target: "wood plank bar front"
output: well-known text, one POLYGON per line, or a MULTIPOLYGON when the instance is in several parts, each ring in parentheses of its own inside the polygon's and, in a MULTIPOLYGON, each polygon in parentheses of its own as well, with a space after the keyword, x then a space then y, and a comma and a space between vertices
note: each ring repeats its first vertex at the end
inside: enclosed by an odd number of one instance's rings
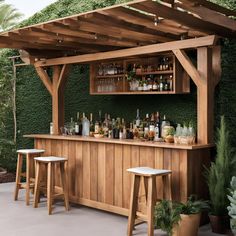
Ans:
MULTIPOLYGON (((196 194, 201 198, 206 197, 204 184, 205 182, 202 174, 204 169, 203 165, 209 166, 210 160, 211 146, 195 146, 194 150, 190 145, 189 149, 177 146, 169 147, 155 145, 150 147, 144 143, 140 145, 123 140, 122 143, 111 143, 107 140, 101 141, 93 138, 74 137, 73 141, 68 137, 49 135, 40 136, 36 134, 35 143, 35 148, 46 149, 45 155, 49 155, 64 156, 68 158, 69 184, 69 197, 70 201, 76 203, 95 208, 123 215, 128 215, 128 210, 130 198, 131 180, 131 175, 127 173, 126 169, 131 167, 144 166, 161 169, 170 169, 173 171, 172 180, 172 186, 173 200, 185 202, 190 194, 196 194)), ((162 182, 157 177, 157 189, 158 199, 163 198, 163 186, 159 184, 162 182)), ((61 185, 60 180, 55 179, 56 184, 61 185)), ((144 193, 144 189, 141 189, 141 193, 144 193)), ((139 202, 143 200, 141 195, 139 202)))

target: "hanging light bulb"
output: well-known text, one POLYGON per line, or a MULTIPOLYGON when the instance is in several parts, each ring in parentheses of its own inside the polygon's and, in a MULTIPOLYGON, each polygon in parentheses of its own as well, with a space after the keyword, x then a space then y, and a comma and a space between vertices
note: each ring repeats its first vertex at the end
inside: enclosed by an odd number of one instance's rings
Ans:
POLYGON ((154 21, 154 25, 157 26, 159 22, 158 18, 155 14, 154 21))

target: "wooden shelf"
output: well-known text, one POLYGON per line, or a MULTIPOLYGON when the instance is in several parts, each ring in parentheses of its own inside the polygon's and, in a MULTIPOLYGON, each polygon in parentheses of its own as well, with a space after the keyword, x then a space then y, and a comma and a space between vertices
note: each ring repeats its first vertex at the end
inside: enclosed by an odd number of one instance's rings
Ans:
POLYGON ((162 91, 164 92, 156 91, 142 91, 144 92, 140 91, 128 91, 124 92, 92 92, 89 94, 94 95, 140 95, 157 94, 177 94, 173 91, 162 91))
MULTIPOLYGON (((116 60, 112 62, 106 62, 109 63, 115 63, 121 66, 125 71, 130 70, 130 65, 136 65, 147 66, 151 65, 153 70, 160 62, 161 58, 164 56, 168 57, 173 65, 173 70, 168 70, 154 71, 145 72, 137 71, 136 75, 145 80, 145 75, 163 75, 165 79, 165 75, 172 75, 172 91, 162 91, 164 92, 156 91, 130 91, 130 86, 128 80, 127 82, 126 74, 112 75, 105 75, 99 76, 98 73, 100 66, 99 62, 91 63, 90 66, 90 95, 132 95, 169 94, 185 94, 190 92, 190 79, 186 72, 185 72, 183 68, 174 55, 174 54, 169 53, 164 55, 158 55, 150 57, 142 58, 133 58, 120 60, 118 61, 116 60), (99 83, 98 84, 99 79, 106 79, 109 78, 120 78, 119 80, 115 80, 116 82, 119 81, 116 91, 110 92, 97 92, 99 83)), ((160 83, 159 79, 157 82, 160 83)))
POLYGON ((115 75, 105 75, 101 76, 97 75, 96 77, 97 79, 110 78, 116 78, 123 77, 126 75, 124 74, 118 74, 120 75, 117 74, 115 75))
POLYGON ((175 72, 172 70, 167 70, 165 71, 158 71, 146 72, 136 73, 136 75, 152 75, 150 74, 157 75, 172 74, 175 72))

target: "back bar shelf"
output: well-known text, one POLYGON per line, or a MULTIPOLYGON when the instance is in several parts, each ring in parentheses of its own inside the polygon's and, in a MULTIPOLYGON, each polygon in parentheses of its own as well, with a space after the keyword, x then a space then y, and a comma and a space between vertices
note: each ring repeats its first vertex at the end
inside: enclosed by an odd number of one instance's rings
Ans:
POLYGON ((162 54, 151 57, 134 58, 121 60, 116 60, 107 62, 98 62, 90 64, 90 95, 128 95, 137 94, 141 95, 148 94, 175 94, 190 93, 190 81, 189 77, 179 62, 174 55, 169 53, 170 54, 162 54))

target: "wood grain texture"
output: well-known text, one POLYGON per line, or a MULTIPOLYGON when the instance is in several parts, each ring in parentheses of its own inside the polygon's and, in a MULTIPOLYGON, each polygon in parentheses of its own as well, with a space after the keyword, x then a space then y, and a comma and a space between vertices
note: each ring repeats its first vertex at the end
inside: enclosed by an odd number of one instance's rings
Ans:
MULTIPOLYGON (((195 193, 200 197, 207 198, 207 193, 202 174, 204 165, 208 166, 210 162, 211 150, 210 148, 195 150, 188 150, 138 146, 136 145, 127 145, 110 143, 88 142, 77 140, 63 140, 35 139, 35 147, 46 149, 46 155, 56 155, 68 158, 69 186, 69 195, 70 201, 85 204, 85 205, 114 212, 118 214, 127 214, 130 202, 131 176, 125 169, 132 167, 147 166, 158 169, 172 169, 172 188, 173 200, 185 202, 191 193, 195 193)), ((143 180, 141 184, 138 209, 144 211, 145 195, 143 180)), ((163 199, 163 186, 161 178, 157 177, 156 181, 157 195, 158 199, 163 199)), ((56 179, 56 184, 60 181, 56 179)))

